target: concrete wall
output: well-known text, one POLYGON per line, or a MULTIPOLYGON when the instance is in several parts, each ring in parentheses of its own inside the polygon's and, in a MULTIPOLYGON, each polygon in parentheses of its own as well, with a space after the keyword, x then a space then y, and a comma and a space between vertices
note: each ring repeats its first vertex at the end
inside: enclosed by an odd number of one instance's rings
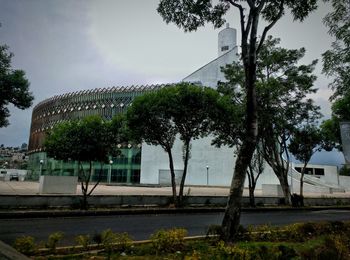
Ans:
POLYGON ((40 176, 39 185, 39 193, 42 194, 76 194, 76 193, 78 178, 77 176, 50 176, 46 175, 44 176, 40 176))
MULTIPOLYGON (((61 207, 79 208, 80 204, 81 196, 73 195, 69 196, 57 195, 30 195, 26 196, 6 195, 0 195, 0 209, 38 208, 37 209, 61 207)), ((88 202, 91 207, 117 207, 140 206, 168 206, 171 199, 171 196, 120 196, 100 196, 96 195, 88 198, 88 202)), ((199 206, 212 205, 226 207, 227 200, 227 196, 190 196, 186 198, 188 205, 199 206)), ((350 205, 350 198, 305 198, 304 202, 306 206, 321 206, 344 205, 350 205)), ((278 205, 281 201, 281 197, 256 197, 256 203, 263 205, 278 205)), ((249 206, 249 197, 243 197, 243 206, 249 206)))
POLYGON ((350 176, 339 176, 339 180, 341 188, 342 187, 346 189, 344 190, 350 191, 350 176))
MULTIPOLYGON (((212 138, 208 137, 192 141, 191 159, 189 160, 188 171, 185 184, 190 185, 201 185, 222 186, 228 186, 230 185, 233 173, 233 168, 235 161, 233 148, 231 148, 224 146, 219 149, 211 145, 212 138), (208 173, 206 167, 208 165, 208 173)), ((141 177, 140 182, 143 184, 159 184, 159 172, 165 170, 169 170, 169 161, 167 153, 159 146, 148 145, 144 143, 142 144, 141 165, 141 177)), ((182 146, 182 141, 177 138, 173 148, 173 153, 174 167, 176 171, 183 171, 182 146)))
POLYGON ((183 81, 188 82, 194 82, 198 83, 199 82, 204 86, 212 87, 216 89, 218 81, 226 82, 226 80, 223 73, 221 72, 221 68, 227 64, 231 64, 233 61, 237 61, 238 57, 237 52, 237 46, 226 53, 214 60, 210 62, 191 74, 183 79, 183 81))

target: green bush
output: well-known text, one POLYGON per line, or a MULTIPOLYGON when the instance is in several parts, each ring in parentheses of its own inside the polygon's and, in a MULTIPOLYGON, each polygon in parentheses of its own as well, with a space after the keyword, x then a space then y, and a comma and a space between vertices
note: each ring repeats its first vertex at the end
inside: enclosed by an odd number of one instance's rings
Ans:
POLYGON ((325 239, 324 244, 320 247, 315 248, 315 250, 311 250, 309 251, 307 256, 305 257, 305 252, 303 257, 307 258, 312 255, 312 259, 323 260, 327 260, 331 259, 336 260, 344 260, 349 259, 349 243, 348 238, 343 235, 328 235, 325 239))
POLYGON ((29 236, 23 236, 16 239, 13 245, 14 248, 20 252, 26 255, 31 255, 35 253, 36 249, 35 240, 33 237, 29 236))
POLYGON ((179 251, 183 249, 184 247, 184 239, 187 234, 187 230, 186 230, 182 228, 173 228, 175 229, 164 230, 160 230, 150 236, 151 242, 152 240, 152 245, 155 250, 157 254, 161 252, 164 252, 169 253, 179 251))
POLYGON ((58 242, 63 239, 64 235, 64 233, 60 232, 56 232, 51 234, 50 234, 48 238, 48 240, 46 244, 46 247, 50 249, 50 251, 55 251, 57 246, 58 242))
POLYGON ((117 251, 122 252, 127 251, 131 248, 132 244, 132 240, 130 236, 126 233, 114 233, 112 230, 108 229, 101 233, 101 241, 104 247, 109 256, 113 251, 117 251))
POLYGON ((78 245, 82 246, 84 250, 87 250, 91 242, 91 239, 89 235, 79 235, 75 237, 75 240, 78 245))

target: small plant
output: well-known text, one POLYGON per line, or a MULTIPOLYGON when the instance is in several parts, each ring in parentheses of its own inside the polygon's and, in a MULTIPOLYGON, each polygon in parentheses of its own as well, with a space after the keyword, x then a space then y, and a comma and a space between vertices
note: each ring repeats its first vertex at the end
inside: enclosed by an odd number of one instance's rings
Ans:
POLYGON ((64 233, 60 232, 57 232, 53 233, 49 235, 47 243, 46 242, 46 247, 50 249, 50 251, 53 251, 53 253, 56 249, 58 242, 63 239, 64 235, 64 233))
POLYGON ((31 255, 35 253, 36 249, 35 240, 33 237, 29 236, 24 236, 17 238, 14 243, 14 248, 20 252, 26 255, 31 255))
POLYGON ((132 240, 128 233, 123 232, 125 233, 116 233, 116 250, 124 252, 125 251, 129 251, 132 245, 132 240))
POLYGON ((75 237, 75 240, 78 245, 82 246, 84 250, 87 250, 91 242, 91 239, 89 235, 77 235, 79 236, 75 237))
POLYGON ((93 242, 99 245, 102 243, 102 237, 101 233, 95 233, 93 236, 92 241, 93 239, 93 242))
POLYGON ((104 248, 108 255, 108 259, 110 257, 111 253, 112 253, 114 248, 113 247, 113 243, 114 245, 116 238, 115 240, 115 235, 111 229, 106 229, 108 230, 104 230, 101 234, 101 243, 103 244, 104 248))
POLYGON ((150 238, 152 242, 152 245, 155 250, 157 254, 161 252, 170 253, 182 250, 184 247, 184 239, 187 234, 187 230, 186 230, 182 228, 172 228, 174 229, 164 230, 160 230, 153 234, 152 234, 150 238))

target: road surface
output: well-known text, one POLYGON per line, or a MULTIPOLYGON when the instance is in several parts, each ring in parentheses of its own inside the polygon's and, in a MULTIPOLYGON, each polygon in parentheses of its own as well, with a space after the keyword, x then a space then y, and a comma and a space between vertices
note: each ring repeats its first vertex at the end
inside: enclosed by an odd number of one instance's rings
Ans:
MULTIPOLYGON (((109 228, 116 232, 127 232, 136 240, 148 239, 150 235, 155 231, 162 228, 183 227, 187 229, 190 235, 204 235, 208 226, 214 224, 220 224, 223 216, 222 213, 204 213, 199 214, 170 214, 148 215, 136 215, 102 216, 75 217, 20 219, 0 219, 0 240, 11 245, 16 238, 26 234, 35 237, 36 242, 42 241, 46 241, 49 234, 59 231, 64 232, 64 238, 61 245, 73 245, 75 235, 86 234, 93 235, 109 228)), ((241 224, 245 226, 250 225, 268 224, 275 225, 279 225, 300 222, 330 220, 335 221, 350 220, 350 210, 322 210, 318 211, 288 211, 266 212, 243 212, 241 219, 241 224)))

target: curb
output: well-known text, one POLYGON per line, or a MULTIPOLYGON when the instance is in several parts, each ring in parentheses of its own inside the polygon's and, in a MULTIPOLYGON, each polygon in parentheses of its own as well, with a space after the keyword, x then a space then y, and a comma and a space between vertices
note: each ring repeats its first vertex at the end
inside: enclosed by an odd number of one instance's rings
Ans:
MULTIPOLYGON (((151 214, 155 215, 160 214, 189 214, 212 213, 220 213, 225 211, 225 208, 221 207, 215 208, 201 207, 199 208, 182 208, 178 209, 174 208, 147 208, 137 209, 133 208, 129 209, 121 209, 99 210, 32 210, 12 211, 8 211, 0 212, 0 219, 19 218, 17 219, 26 218, 44 218, 67 217, 101 216, 120 215, 146 215, 151 214)), ((337 207, 333 206, 329 207, 320 206, 316 207, 291 208, 293 207, 272 207, 250 208, 242 208, 242 212, 267 212, 290 211, 308 211, 331 210, 350 210, 350 206, 339 206, 337 207)))

